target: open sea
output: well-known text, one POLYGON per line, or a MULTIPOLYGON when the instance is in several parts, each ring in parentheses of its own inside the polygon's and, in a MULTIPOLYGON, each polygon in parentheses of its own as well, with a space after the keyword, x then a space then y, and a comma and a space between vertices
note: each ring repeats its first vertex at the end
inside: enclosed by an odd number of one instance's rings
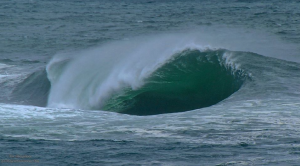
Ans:
POLYGON ((300 0, 104 0, 0 0, 0 166, 174 166, 300 166, 300 0))

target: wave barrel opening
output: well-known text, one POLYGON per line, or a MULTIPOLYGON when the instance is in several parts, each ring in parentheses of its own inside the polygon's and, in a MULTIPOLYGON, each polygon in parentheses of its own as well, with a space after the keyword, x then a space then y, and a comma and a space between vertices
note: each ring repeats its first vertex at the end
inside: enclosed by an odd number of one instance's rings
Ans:
POLYGON ((245 77, 244 77, 243 72, 226 63, 224 58, 222 58, 226 51, 224 50, 210 50, 202 52, 198 50, 193 50, 187 49, 175 55, 163 65, 152 73, 145 81, 145 83, 140 88, 134 89, 128 87, 112 95, 101 109, 101 110, 112 111, 126 114, 139 115, 153 115, 157 114, 181 112, 207 107, 215 104, 225 99, 238 90, 242 85, 245 77))

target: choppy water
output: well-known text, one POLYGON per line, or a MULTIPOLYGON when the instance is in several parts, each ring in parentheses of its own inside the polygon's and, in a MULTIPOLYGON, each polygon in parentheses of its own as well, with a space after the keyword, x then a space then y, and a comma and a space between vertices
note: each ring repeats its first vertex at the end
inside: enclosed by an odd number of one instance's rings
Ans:
POLYGON ((300 57, 299 53, 300 33, 300 1, 253 1, 239 0, 209 1, 203 0, 195 1, 154 1, 135 0, 117 1, 88 1, 14 0, 0 2, 0 145, 1 165, 209 165, 213 166, 240 165, 297 166, 300 162, 300 112, 300 57))

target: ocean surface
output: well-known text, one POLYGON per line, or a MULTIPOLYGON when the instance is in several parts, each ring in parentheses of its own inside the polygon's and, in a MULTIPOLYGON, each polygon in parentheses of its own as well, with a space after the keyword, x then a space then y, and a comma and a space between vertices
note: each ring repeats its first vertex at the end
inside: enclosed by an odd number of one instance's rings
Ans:
POLYGON ((300 166, 300 0, 104 0, 63 0, 0 0, 0 166, 27 165, 36 166, 40 165, 119 166, 285 166, 300 166))

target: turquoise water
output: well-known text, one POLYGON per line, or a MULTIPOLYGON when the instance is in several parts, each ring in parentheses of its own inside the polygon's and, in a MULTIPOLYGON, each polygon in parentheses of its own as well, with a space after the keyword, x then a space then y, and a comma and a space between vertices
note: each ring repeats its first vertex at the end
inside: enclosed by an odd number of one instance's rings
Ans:
POLYGON ((84 1, 67 0, 62 2, 49 0, 36 1, 32 0, 0 2, 0 132, 0 153, 1 165, 192 165, 218 166, 233 165, 298 166, 300 161, 299 120, 300 100, 300 65, 299 44, 300 6, 298 1, 251 1, 239 0, 209 1, 203 0, 139 1, 135 0, 117 1, 94 0, 84 1))

